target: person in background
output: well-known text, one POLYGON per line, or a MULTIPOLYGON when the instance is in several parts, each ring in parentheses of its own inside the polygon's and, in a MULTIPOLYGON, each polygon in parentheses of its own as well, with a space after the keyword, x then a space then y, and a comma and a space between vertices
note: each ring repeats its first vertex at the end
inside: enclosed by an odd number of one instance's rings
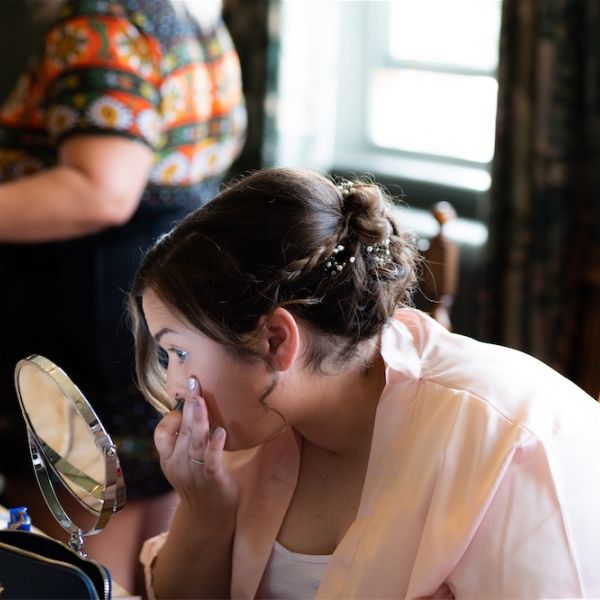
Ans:
POLYGON ((29 506, 34 525, 58 537, 61 531, 43 505, 27 452, 25 433, 14 390, 13 373, 17 361, 33 353, 45 355, 64 369, 88 397, 116 443, 123 468, 128 494, 127 506, 101 535, 88 537, 87 552, 110 569, 116 581, 131 592, 137 588, 133 578, 142 541, 167 525, 177 496, 162 475, 151 435, 158 419, 136 388, 133 361, 133 342, 124 313, 126 292, 144 250, 173 224, 217 194, 218 187, 245 140, 245 114, 238 57, 220 15, 220 3, 159 0, 70 0, 62 2, 32 2, 29 6, 34 19, 43 20, 45 32, 30 63, 0 110, 0 310, 3 317, 0 356, 0 470, 7 482, 3 503, 29 506))
POLYGON ((424 313, 410 307, 418 270, 414 240, 395 220, 381 188, 359 181, 335 182, 314 172, 292 169, 266 169, 240 180, 204 207, 191 214, 146 253, 129 294, 137 347, 137 375, 148 400, 166 414, 154 433, 164 472, 181 497, 170 530, 147 542, 142 553, 150 598, 547 598, 600 597, 600 406, 577 386, 527 354, 451 333, 424 313), (166 370, 158 359, 159 349, 169 357, 166 370), (172 409, 183 398, 183 412, 172 409))

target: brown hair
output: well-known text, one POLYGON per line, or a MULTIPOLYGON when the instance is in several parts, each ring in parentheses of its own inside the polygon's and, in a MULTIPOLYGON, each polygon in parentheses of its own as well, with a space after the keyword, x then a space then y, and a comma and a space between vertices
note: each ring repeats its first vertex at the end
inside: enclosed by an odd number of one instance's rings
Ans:
POLYGON ((354 182, 344 193, 331 179, 307 170, 276 168, 256 172, 238 181, 202 208, 189 215, 147 252, 135 277, 130 297, 136 341, 136 358, 139 383, 147 398, 160 410, 172 404, 164 395, 164 373, 157 359, 157 348, 148 331, 141 308, 141 294, 150 287, 177 314, 202 333, 244 359, 265 359, 252 348, 260 318, 278 307, 284 307, 303 323, 310 334, 305 361, 310 368, 321 371, 325 357, 339 365, 353 353, 361 342, 377 335, 392 316, 397 307, 411 303, 412 290, 416 282, 416 254, 413 237, 403 232, 393 218, 389 201, 381 188, 370 182, 354 182))

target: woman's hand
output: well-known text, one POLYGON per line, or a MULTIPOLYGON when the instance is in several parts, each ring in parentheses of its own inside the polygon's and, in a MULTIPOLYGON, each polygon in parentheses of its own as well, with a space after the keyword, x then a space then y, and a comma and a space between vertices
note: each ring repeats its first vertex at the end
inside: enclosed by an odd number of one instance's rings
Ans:
POLYGON ((167 479, 179 494, 182 501, 194 515, 209 516, 217 521, 234 517, 239 497, 239 490, 237 484, 225 468, 223 462, 223 451, 226 439, 226 432, 222 427, 218 427, 210 438, 208 414, 204 399, 197 392, 192 394, 185 400, 182 413, 176 410, 169 413, 164 417, 156 428, 154 438, 160 456, 162 469, 167 479), (191 459, 204 462, 200 464, 191 459))
POLYGON ((239 487, 223 465, 223 453, 226 437, 225 429, 218 427, 210 438, 208 415, 204 399, 194 389, 185 400, 182 413, 176 410, 170 412, 161 421, 155 431, 155 443, 159 453, 164 474, 179 494, 181 500, 173 519, 169 534, 154 563, 152 572, 154 590, 158 598, 220 598, 229 597, 231 577, 231 560, 236 511, 239 497, 239 487), (190 458, 205 462, 199 464, 190 458))

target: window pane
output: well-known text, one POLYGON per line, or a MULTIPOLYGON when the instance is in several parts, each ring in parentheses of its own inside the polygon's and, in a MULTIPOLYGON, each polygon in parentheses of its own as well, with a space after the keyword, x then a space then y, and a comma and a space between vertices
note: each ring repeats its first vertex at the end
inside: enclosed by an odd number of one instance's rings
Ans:
POLYGON ((457 158, 485 163, 493 158, 497 84, 493 77, 459 75, 404 69, 379 69, 373 75, 369 108, 369 134, 374 144, 382 147, 457 158))
POLYGON ((501 4, 501 0, 390 0, 389 36, 389 52, 396 60, 414 61, 444 65, 453 65, 493 71, 497 65, 501 4))

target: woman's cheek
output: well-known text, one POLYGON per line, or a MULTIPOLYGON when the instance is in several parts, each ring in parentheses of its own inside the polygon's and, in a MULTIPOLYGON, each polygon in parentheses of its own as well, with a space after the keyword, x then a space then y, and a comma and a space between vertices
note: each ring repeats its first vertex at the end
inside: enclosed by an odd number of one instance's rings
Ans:
POLYGON ((213 395, 206 391, 203 397, 206 403, 207 409, 211 430, 217 427, 217 426, 221 426, 227 429, 224 420, 222 412, 222 406, 220 402, 218 403, 213 395))

